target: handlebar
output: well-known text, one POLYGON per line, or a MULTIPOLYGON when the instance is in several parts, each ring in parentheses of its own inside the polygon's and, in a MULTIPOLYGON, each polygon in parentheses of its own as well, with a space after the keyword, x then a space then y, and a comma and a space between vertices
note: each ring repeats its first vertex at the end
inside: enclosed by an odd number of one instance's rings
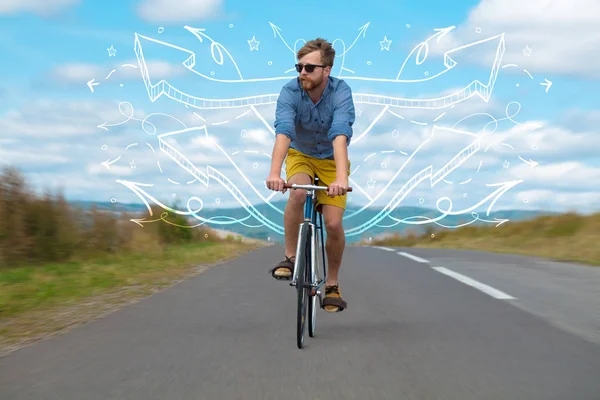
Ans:
MULTIPOLYGON (((294 189, 315 190, 328 190, 328 186, 312 185, 308 185, 294 184, 284 183, 284 188, 290 189, 294 189)), ((352 192, 352 187, 348 187, 346 192, 352 192)))

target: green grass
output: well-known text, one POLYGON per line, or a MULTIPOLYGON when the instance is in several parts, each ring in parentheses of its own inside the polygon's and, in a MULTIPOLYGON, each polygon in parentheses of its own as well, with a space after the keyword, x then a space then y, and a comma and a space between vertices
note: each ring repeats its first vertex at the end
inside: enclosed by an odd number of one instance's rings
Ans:
POLYGON ((107 314, 130 302, 134 302, 190 276, 201 272, 213 264, 231 259, 264 245, 260 243, 248 243, 237 240, 194 243, 168 246, 162 252, 153 250, 142 254, 101 255, 60 263, 49 263, 33 266, 24 266, 0 270, 0 353, 8 352, 47 337, 62 333, 107 314))
POLYGON ((466 249, 536 256, 557 260, 575 262, 596 266, 600 265, 600 213, 585 216, 573 213, 567 213, 562 215, 552 216, 542 216, 531 220, 514 222, 509 221, 497 227, 493 225, 477 226, 470 225, 455 229, 435 230, 423 235, 396 235, 391 237, 362 244, 381 246, 466 249))
POLYGON ((163 285, 174 280, 188 272, 196 265, 215 262, 227 259, 253 248, 253 245, 230 241, 223 241, 169 246, 162 255, 151 255, 137 254, 106 256, 98 259, 74 261, 63 263, 50 263, 38 266, 26 266, 0 270, 0 319, 15 316, 31 310, 45 309, 75 301, 123 287, 150 285, 163 285))

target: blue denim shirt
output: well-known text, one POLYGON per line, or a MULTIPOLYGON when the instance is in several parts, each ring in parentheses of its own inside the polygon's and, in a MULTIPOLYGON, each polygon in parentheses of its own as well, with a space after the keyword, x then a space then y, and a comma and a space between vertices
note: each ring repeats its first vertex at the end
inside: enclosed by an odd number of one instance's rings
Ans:
POLYGON ((283 86, 277 101, 275 122, 274 126, 276 134, 283 134, 291 139, 290 147, 310 156, 321 159, 333 159, 333 141, 336 136, 345 135, 349 146, 353 132, 352 128, 355 118, 355 113, 351 90, 348 84, 342 80, 331 76, 320 100, 315 105, 301 85, 298 77, 283 86))

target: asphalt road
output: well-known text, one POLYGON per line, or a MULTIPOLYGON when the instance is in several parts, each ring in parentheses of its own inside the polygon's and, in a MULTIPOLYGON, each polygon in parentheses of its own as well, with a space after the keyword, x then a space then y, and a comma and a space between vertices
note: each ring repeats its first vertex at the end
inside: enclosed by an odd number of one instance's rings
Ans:
MULTIPOLYGON (((567 320, 560 316, 570 308, 551 312, 552 304, 541 278, 552 274, 529 273, 543 268, 536 259, 471 252, 347 247, 340 282, 349 309, 334 315, 318 310, 316 338, 306 338, 307 348, 298 351, 295 342, 295 289, 268 276, 267 270, 281 258, 282 247, 274 246, 254 251, 74 331, 0 357, 0 399, 22 399, 220 399, 461 399, 521 399, 568 400, 600 399, 600 346, 589 331, 598 325, 597 313, 583 316, 590 300, 587 286, 567 296, 570 289, 562 288, 559 300, 568 302, 581 315, 567 320), (520 280, 518 270, 529 277, 520 280), (578 326, 566 330, 569 321, 578 326), (508 264, 505 274, 499 269, 508 264)), ((558 286, 559 276, 547 280, 551 288, 558 286)))

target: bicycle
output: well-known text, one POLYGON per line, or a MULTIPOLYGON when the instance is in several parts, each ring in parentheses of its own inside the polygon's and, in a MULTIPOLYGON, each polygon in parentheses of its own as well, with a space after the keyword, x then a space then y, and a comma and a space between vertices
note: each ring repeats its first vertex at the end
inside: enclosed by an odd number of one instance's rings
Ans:
MULTIPOLYGON (((304 343, 304 334, 306 330, 306 315, 311 316, 308 320, 308 332, 310 337, 314 337, 316 325, 316 300, 318 296, 320 308, 324 308, 322 293, 319 289, 326 283, 327 273, 327 266, 323 233, 322 213, 316 209, 316 198, 314 194, 316 190, 328 190, 327 186, 315 185, 319 179, 316 175, 313 185, 291 184, 285 183, 283 188, 292 189, 302 189, 307 190, 304 211, 304 221, 300 224, 293 276, 289 285, 297 288, 297 347, 302 350, 304 343), (321 231, 320 241, 315 233, 317 229, 321 231), (318 260, 317 256, 320 251, 322 256, 322 263, 318 260)), ((349 187, 347 191, 351 192, 353 188, 349 187)))

